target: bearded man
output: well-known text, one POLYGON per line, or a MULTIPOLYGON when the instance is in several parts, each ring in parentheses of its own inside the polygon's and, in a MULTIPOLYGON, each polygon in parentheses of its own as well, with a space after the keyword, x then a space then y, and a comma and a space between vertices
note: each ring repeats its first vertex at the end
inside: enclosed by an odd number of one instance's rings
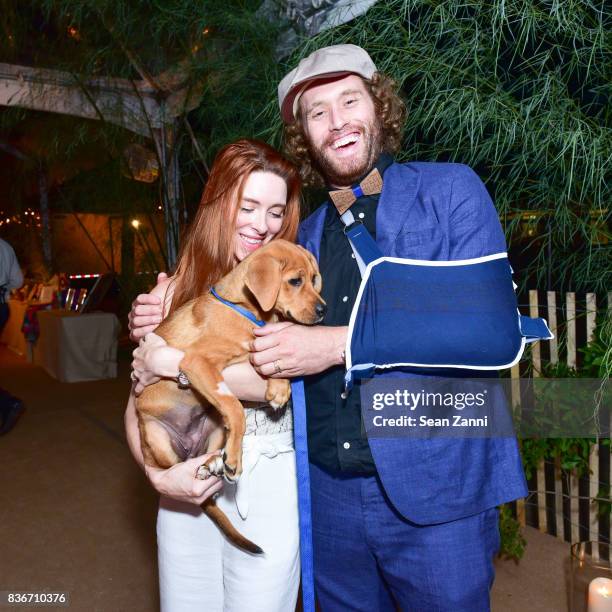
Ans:
POLYGON ((482 182, 471 169, 462 164, 412 162, 400 165, 392 160, 399 147, 405 109, 390 78, 378 72, 366 51, 354 45, 338 45, 314 51, 281 81, 278 89, 287 153, 298 163, 306 184, 327 186, 331 197, 300 225, 299 241, 317 257, 323 278, 323 296, 329 308, 321 326, 313 328, 283 323, 258 328, 251 361, 264 376, 305 377, 316 593, 323 610, 390 610, 474 612, 489 610, 489 593, 494 578, 493 559, 499 547, 498 505, 528 494, 516 439, 445 439, 367 438, 363 428, 358 384, 348 394, 344 392, 344 354, 349 318, 362 277, 340 217, 349 202, 354 219, 363 222, 384 255, 427 260, 459 260, 507 251, 505 241, 495 208, 482 182), (364 195, 364 182, 370 182, 374 170, 382 177, 382 193, 364 195), (334 191, 349 189, 354 193, 348 202, 334 191))

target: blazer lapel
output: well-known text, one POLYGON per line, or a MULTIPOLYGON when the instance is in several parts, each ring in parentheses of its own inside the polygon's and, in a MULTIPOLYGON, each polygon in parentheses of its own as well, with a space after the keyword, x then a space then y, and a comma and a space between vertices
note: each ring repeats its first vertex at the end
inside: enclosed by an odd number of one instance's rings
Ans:
MULTIPOLYGON (((419 188, 420 184, 420 172, 408 165, 394 163, 385 171, 382 191, 377 209, 376 220, 376 227, 377 243, 384 255, 393 255, 395 242, 397 237, 404 225, 419 188)), ((326 213, 330 203, 326 203, 300 224, 298 242, 312 253, 318 261, 320 253, 320 246, 326 213)))
POLYGON ((376 222, 376 242, 383 253, 388 256, 394 254, 394 245, 397 237, 404 225, 410 209, 416 197, 420 183, 420 172, 407 165, 394 163, 385 171, 382 191, 377 209, 376 222))
POLYGON ((320 247, 326 213, 329 203, 325 203, 310 216, 300 224, 298 236, 298 243, 312 253, 318 261, 320 253, 320 247))

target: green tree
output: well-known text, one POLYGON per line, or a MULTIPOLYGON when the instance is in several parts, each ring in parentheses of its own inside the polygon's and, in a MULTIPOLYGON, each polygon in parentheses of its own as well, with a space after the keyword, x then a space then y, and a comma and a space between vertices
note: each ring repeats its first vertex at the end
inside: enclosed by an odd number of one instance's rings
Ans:
MULTIPOLYGON (((323 45, 350 42, 365 46, 380 69, 393 75, 401 86, 409 108, 402 159, 460 161, 474 166, 492 193, 511 244, 517 244, 525 213, 533 213, 537 230, 531 240, 530 260, 521 277, 549 289, 607 291, 611 266, 610 219, 610 171, 612 136, 609 124, 610 76, 610 12, 604 1, 544 0, 498 0, 492 1, 380 0, 363 17, 300 42, 289 58, 277 59, 274 51, 282 26, 258 18, 258 3, 234 0, 225 2, 177 0, 2 0, 2 27, 8 35, 0 39, 0 53, 4 61, 67 69, 82 76, 109 75, 136 79, 145 74, 156 75, 183 61, 188 82, 205 87, 199 106, 187 115, 191 126, 178 125, 183 192, 189 202, 196 202, 206 169, 218 147, 240 136, 260 137, 280 145, 281 132, 276 103, 277 80, 304 55, 323 45)), ((121 130, 101 125, 106 150, 117 156, 110 143, 121 130)))

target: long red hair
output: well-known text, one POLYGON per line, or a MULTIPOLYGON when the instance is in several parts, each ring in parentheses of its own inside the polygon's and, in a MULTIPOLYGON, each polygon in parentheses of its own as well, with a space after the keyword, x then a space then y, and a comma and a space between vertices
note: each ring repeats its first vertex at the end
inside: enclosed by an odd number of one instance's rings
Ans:
POLYGON ((236 220, 245 183, 249 175, 255 171, 271 172, 284 179, 287 185, 287 203, 280 232, 274 237, 294 241, 298 231, 301 181, 296 167, 273 148, 262 141, 243 139, 221 148, 215 159, 195 217, 182 246, 175 275, 175 283, 171 312, 190 300, 204 293, 235 266, 234 235, 236 220))

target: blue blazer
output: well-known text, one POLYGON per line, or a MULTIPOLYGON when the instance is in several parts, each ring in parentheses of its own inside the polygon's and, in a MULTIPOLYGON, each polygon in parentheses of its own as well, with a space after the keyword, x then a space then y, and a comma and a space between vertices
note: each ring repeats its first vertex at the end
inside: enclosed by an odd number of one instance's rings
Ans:
MULTIPOLYGON (((425 439, 401 438, 371 438, 369 442, 380 479, 391 502, 405 518, 417 524, 433 524, 451 521, 481 512, 495 506, 527 495, 527 487, 516 438, 466 439, 447 438, 425 439)), ((455 260, 473 258, 506 251, 505 239, 495 208, 483 183, 470 168, 461 164, 412 162, 405 164, 394 163, 385 171, 383 188, 377 209, 376 224, 377 244, 384 255, 429 260, 455 260)), ((326 211, 330 203, 326 202, 300 225, 298 241, 318 258, 326 211)))

